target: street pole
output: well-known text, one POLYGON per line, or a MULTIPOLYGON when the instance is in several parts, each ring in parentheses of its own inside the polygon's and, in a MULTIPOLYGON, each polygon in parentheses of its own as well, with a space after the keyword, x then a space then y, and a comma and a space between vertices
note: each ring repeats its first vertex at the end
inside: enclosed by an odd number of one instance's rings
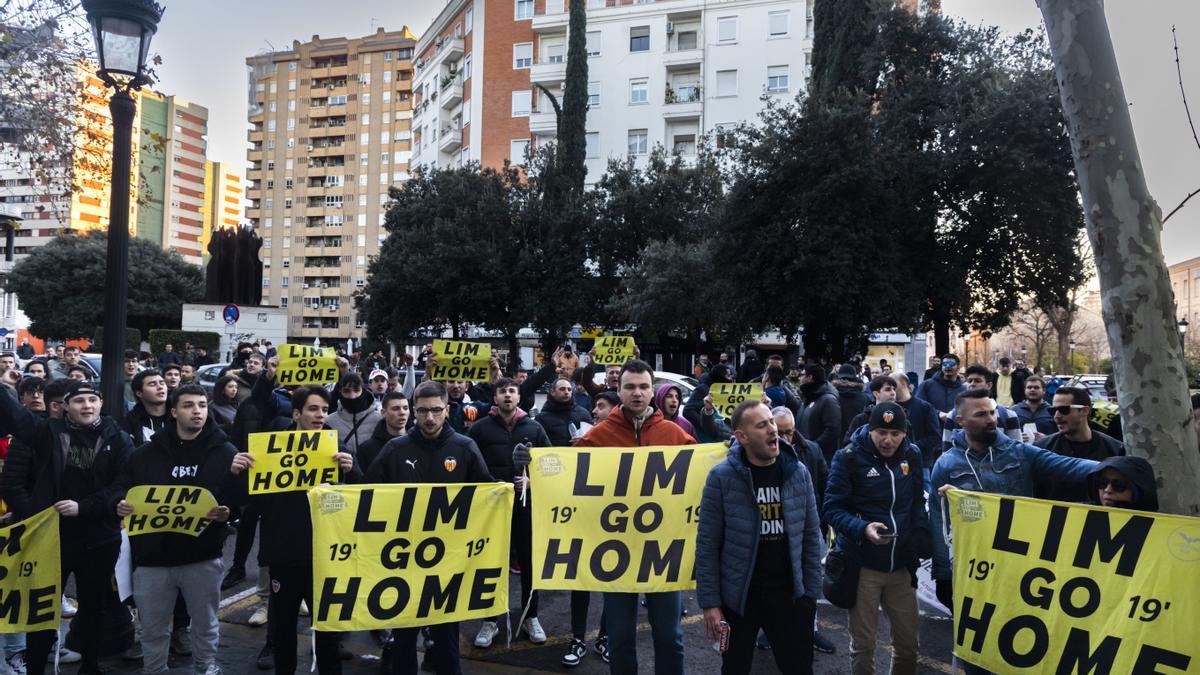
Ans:
POLYGON ((106 291, 104 316, 101 385, 104 413, 118 421, 122 419, 125 413, 123 368, 127 314, 128 260, 132 127, 136 111, 136 103, 127 89, 118 87, 110 101, 110 109, 113 122, 113 149, 109 228, 107 247, 105 287, 106 291))

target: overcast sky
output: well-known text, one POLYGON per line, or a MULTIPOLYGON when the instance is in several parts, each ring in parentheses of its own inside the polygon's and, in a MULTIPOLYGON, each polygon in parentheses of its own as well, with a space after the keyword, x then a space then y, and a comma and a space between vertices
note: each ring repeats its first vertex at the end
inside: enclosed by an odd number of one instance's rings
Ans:
MULTIPOLYGON (((166 11, 153 47, 163 57, 158 90, 182 96, 209 108, 209 158, 244 165, 246 142, 246 72, 243 59, 260 51, 289 49, 293 40, 307 41, 316 33, 325 37, 353 37, 370 33, 379 27, 397 31, 405 24, 419 37, 443 6, 441 0, 380 2, 376 0, 232 0, 165 0, 166 11)), ((1188 193, 1200 187, 1200 149, 1193 143, 1179 95, 1171 39, 1171 25, 1178 27, 1185 84, 1200 118, 1200 0, 1107 0, 1108 17, 1150 187, 1165 215, 1188 193)), ((1040 25, 1040 14, 1034 0, 943 0, 943 12, 970 22, 997 25, 1009 32, 1040 25)), ((1200 199, 1199 195, 1168 222, 1163 235, 1163 246, 1168 264, 1200 255, 1200 199)))

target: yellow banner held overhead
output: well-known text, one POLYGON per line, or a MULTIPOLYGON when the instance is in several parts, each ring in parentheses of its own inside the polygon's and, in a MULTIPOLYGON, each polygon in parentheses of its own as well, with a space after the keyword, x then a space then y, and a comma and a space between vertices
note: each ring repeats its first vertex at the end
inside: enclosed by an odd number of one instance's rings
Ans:
POLYGON ((592 361, 600 366, 623 365, 634 358, 634 350, 635 344, 633 338, 628 336, 609 336, 597 337, 593 350, 595 354, 592 361))
POLYGON ((763 395, 763 388, 761 383, 712 383, 709 392, 713 400, 713 405, 722 417, 726 419, 730 418, 739 404, 747 400, 759 401, 763 395))
POLYGON ((276 372, 276 381, 281 386, 306 385, 336 383, 340 377, 334 349, 292 344, 283 344, 277 351, 279 360, 276 372))
POLYGON ((256 433, 248 435, 248 449, 255 462, 249 471, 249 494, 265 494, 294 491, 305 491, 322 484, 335 483, 339 480, 339 468, 334 457, 338 451, 337 431, 326 429, 314 431, 295 431, 256 433))
POLYGON ((436 364, 430 368, 430 380, 458 382, 456 381, 480 382, 488 380, 492 351, 491 344, 485 343, 445 340, 433 340, 433 352, 436 358, 436 364))
POLYGON ((60 543, 59 526, 60 514, 52 508, 47 508, 32 517, 11 526, 0 528, 0 633, 19 633, 58 629, 61 621, 61 595, 63 590, 60 569, 60 543))
POLYGON ((482 484, 409 484, 321 487, 308 492, 313 529, 313 626, 315 630, 346 631, 414 627, 480 618, 489 619, 508 611, 509 543, 514 492, 513 484, 490 483, 482 484))
POLYGON ((1073 673, 1196 673, 1200 667, 1200 644, 1194 631, 1200 623, 1200 519, 1153 513, 954 490, 948 495, 953 537, 955 656, 993 672, 1038 674, 1073 673))
POLYGON ((630 448, 533 448, 530 469, 532 504, 534 587, 545 589, 580 590, 642 593, 694 588, 695 543, 701 497, 707 474, 729 452, 723 442, 690 446, 661 446, 630 448))
POLYGON ((174 533, 197 536, 212 523, 204 516, 219 505, 210 491, 202 487, 174 485, 141 485, 128 489, 125 499, 134 509, 134 513, 124 519, 124 528, 129 536, 156 533, 174 533))

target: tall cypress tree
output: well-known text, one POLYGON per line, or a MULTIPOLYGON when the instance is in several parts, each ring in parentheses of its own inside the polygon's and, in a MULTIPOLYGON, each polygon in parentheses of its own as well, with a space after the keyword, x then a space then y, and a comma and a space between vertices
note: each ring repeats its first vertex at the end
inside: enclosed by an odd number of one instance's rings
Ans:
POLYGON ((565 89, 557 126, 556 164, 562 183, 563 197, 573 200, 582 196, 586 171, 585 164, 588 68, 586 45, 586 17, 584 0, 570 0, 570 10, 565 89))
POLYGON ((822 99, 839 89, 858 91, 869 88, 870 82, 865 73, 864 62, 867 50, 874 41, 875 17, 878 0, 816 0, 814 7, 813 69, 809 92, 812 97, 822 99))

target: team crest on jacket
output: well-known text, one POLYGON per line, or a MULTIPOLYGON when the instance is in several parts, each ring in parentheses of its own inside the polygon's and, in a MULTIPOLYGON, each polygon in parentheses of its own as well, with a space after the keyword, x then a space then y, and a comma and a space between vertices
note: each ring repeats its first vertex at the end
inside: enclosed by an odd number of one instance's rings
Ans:
POLYGON ((882 418, 885 423, 889 424, 893 421, 894 417, 894 413, 891 411, 886 411, 882 414, 882 418))
POLYGON ((907 460, 903 460, 900 464, 900 468, 903 475, 907 476, 909 473, 909 464, 907 460))
POLYGON ((449 456, 444 461, 444 465, 445 469, 449 472, 453 472, 455 470, 457 463, 456 458, 449 456))

